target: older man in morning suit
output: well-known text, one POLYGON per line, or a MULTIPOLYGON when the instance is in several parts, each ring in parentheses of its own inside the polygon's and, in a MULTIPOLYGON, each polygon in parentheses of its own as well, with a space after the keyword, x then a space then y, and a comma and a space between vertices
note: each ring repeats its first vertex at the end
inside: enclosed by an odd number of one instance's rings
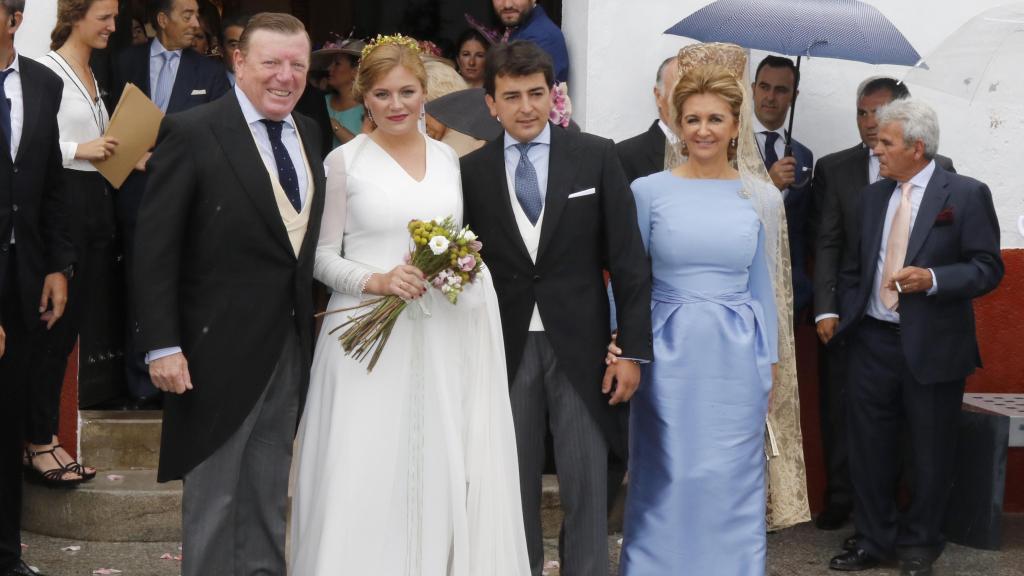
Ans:
POLYGON ((294 436, 309 376, 313 335, 312 269, 324 202, 325 181, 318 130, 313 121, 291 112, 306 84, 311 45, 302 23, 288 14, 266 13, 252 17, 235 54, 236 87, 219 101, 164 118, 150 165, 150 177, 139 215, 141 233, 135 238, 138 257, 134 280, 141 347, 145 348, 154 384, 166 392, 158 480, 185 479, 182 501, 184 576, 223 574, 285 574, 285 531, 288 476, 294 436))
POLYGON ((882 179, 861 191, 861 242, 851 247, 838 279, 840 327, 836 337, 848 340, 847 418, 850 469, 855 498, 856 547, 832 559, 830 569, 845 571, 865 570, 898 555, 903 576, 928 576, 944 544, 941 527, 952 484, 957 426, 966 377, 982 364, 976 335, 972 300, 994 290, 1005 272, 1000 253, 1000 233, 991 193, 984 183, 937 168, 934 160, 939 140, 938 120, 933 110, 921 102, 907 99, 895 101, 878 111, 879 133, 876 147, 882 179), (908 434, 914 474, 910 484, 912 502, 904 512, 899 512, 894 489, 899 471, 901 430, 908 434))
MULTIPOLYGON (((820 376, 821 387, 820 400, 821 429, 826 461, 826 480, 825 507, 815 521, 818 528, 825 530, 836 530, 844 525, 853 507, 853 495, 849 477, 844 392, 846 374, 845 347, 841 341, 829 346, 839 322, 837 284, 842 261, 860 241, 860 196, 865 187, 879 180, 879 160, 873 149, 878 141, 877 109, 895 100, 909 97, 909 92, 904 84, 888 77, 872 77, 861 83, 856 92, 856 119, 861 142, 850 148, 821 157, 815 168, 812 186, 818 231, 814 275, 814 312, 818 336, 824 347, 820 376)), ((948 171, 954 171, 951 159, 935 154, 936 165, 948 171)))
POLYGON ((67 293, 66 277, 72 270, 74 251, 71 240, 68 199, 61 182, 61 160, 57 114, 61 104, 62 82, 56 74, 33 60, 15 53, 14 36, 22 22, 25 0, 0 0, 0 576, 32 576, 36 575, 22 559, 20 526, 22 510, 22 458, 24 454, 25 419, 30 381, 27 373, 32 341, 62 316, 67 293))
MULTIPOLYGON (((194 34, 199 30, 197 0, 147 0, 147 11, 157 35, 148 43, 128 48, 114 62, 113 81, 108 107, 113 110, 126 85, 132 83, 151 99, 165 113, 174 114, 217 99, 230 89, 223 67, 214 59, 203 57, 190 48, 194 34)), ((127 277, 131 278, 136 262, 133 247, 138 211, 146 185, 146 155, 120 188, 118 196, 118 216, 122 229, 127 277)), ((150 381, 142 359, 143 351, 134 346, 135 322, 129 313, 125 360, 128 391, 140 408, 155 403, 157 392, 150 381)))

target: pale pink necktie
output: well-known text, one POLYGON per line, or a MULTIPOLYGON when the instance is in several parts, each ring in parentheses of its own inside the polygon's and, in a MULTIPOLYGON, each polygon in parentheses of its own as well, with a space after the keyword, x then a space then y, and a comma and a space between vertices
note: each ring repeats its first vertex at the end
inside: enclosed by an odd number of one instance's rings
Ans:
POLYGON ((901 185, 901 199, 893 217, 888 238, 881 282, 880 295, 883 305, 890 310, 896 310, 898 303, 898 292, 885 286, 895 273, 903 268, 908 246, 911 223, 911 194, 913 186, 911 182, 906 182, 901 185))

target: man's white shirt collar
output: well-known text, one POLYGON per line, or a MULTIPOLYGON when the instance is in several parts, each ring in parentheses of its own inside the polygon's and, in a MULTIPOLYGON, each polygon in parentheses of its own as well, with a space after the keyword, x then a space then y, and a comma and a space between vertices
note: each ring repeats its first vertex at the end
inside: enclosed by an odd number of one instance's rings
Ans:
POLYGON ((680 143, 680 138, 663 120, 659 118, 658 123, 659 127, 665 135, 666 139, 669 143, 674 145, 680 143))
MULTIPOLYGON (((551 131, 550 126, 550 122, 546 122, 544 128, 541 133, 537 135, 534 139, 529 142, 531 144, 544 144, 550 146, 551 131)), ((505 130, 504 137, 504 149, 507 149, 521 143, 512 136, 505 130)))
POLYGON ((20 59, 18 53, 15 51, 13 59, 10 65, 2 70, 13 70, 13 72, 20 75, 20 59))
POLYGON ((924 168, 912 177, 909 181, 915 188, 926 189, 934 173, 936 165, 932 159, 924 168))
POLYGON ((754 114, 751 119, 752 125, 756 134, 760 134, 763 136, 763 132, 776 132, 783 140, 785 137, 785 132, 783 128, 779 127, 778 129, 772 130, 767 129, 759 120, 754 114))
POLYGON ((183 51, 181 49, 175 50, 169 50, 164 47, 158 38, 154 37, 150 47, 150 58, 157 56, 165 52, 174 52, 180 55, 183 51))
MULTIPOLYGON (((247 125, 252 125, 266 118, 254 106, 239 86, 236 83, 234 90, 247 125)), ((296 127, 292 116, 290 113, 283 121, 294 130, 296 127)))

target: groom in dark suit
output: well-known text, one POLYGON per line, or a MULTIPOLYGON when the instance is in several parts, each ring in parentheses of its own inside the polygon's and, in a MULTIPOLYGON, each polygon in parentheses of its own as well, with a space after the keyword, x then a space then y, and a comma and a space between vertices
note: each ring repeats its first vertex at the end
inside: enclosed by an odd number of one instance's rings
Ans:
POLYGON ((855 522, 860 535, 856 548, 832 559, 832 570, 855 571, 871 568, 882 560, 899 555, 904 576, 930 576, 932 563, 944 548, 941 527, 952 483, 957 425, 966 377, 981 365, 972 301, 994 289, 1003 277, 999 227, 990 191, 984 183, 937 168, 934 160, 940 136, 936 113, 922 103, 907 99, 894 102, 878 111, 879 133, 876 147, 882 180, 863 189, 861 200, 861 237, 843 266, 839 281, 839 312, 841 322, 837 338, 849 339, 848 420, 850 469, 855 498, 855 522), (908 509, 900 514, 894 491, 899 471, 901 428, 909 435, 915 473, 911 483, 912 500, 908 509))
POLYGON ((238 574, 285 574, 285 526, 289 464, 300 407, 308 383, 313 333, 312 268, 323 208, 325 178, 317 128, 311 120, 291 113, 305 86, 311 46, 302 23, 288 14, 266 13, 254 16, 242 36, 235 56, 237 87, 221 100, 164 119, 151 162, 149 183, 138 218, 146 233, 136 236, 138 260, 134 280, 141 344, 155 385, 166 392, 158 480, 183 479, 183 575, 238 574))
MULTIPOLYGON (((127 83, 132 83, 168 114, 184 111, 219 98, 231 88, 218 61, 200 55, 190 48, 194 35, 199 29, 197 0, 147 0, 147 10, 157 36, 145 44, 130 47, 120 54, 114 65, 112 89, 107 107, 113 111, 127 83)), ((144 158, 125 181, 118 192, 118 217, 124 244, 126 274, 131 278, 136 261, 133 249, 139 208, 146 185, 146 162, 144 158)), ((157 391, 150 382, 141 356, 146 352, 135 345, 135 321, 129 312, 125 360, 125 374, 129 393, 135 400, 135 407, 147 407, 155 403, 157 391)))
POLYGON ((70 274, 75 255, 71 240, 67 195, 61 183, 61 160, 57 114, 61 103, 62 83, 59 77, 40 63, 15 53, 14 36, 22 22, 25 0, 0 0, 0 576, 31 576, 36 575, 21 558, 22 462, 30 381, 27 372, 33 340, 62 316, 67 293, 66 273, 70 274))
MULTIPOLYGON (((863 188, 880 180, 878 155, 873 151, 878 139, 877 109, 895 100, 909 97, 909 92, 904 84, 887 77, 873 77, 862 82, 856 93, 856 119, 861 142, 850 148, 821 157, 815 166, 812 186, 818 231, 814 272, 814 314, 818 337, 824 346, 820 356, 820 407, 822 436, 826 465, 825 507, 815 520, 816 526, 824 530, 836 530, 844 525, 853 507, 853 495, 849 476, 845 413, 846 347, 842 341, 831 344, 839 323, 837 281, 842 263, 860 241, 860 201, 863 188)), ((937 154, 934 159, 938 167, 955 172, 950 158, 937 154)))
POLYGON ((607 474, 609 450, 625 455, 617 412, 640 383, 639 363, 652 360, 649 265, 636 222, 636 209, 611 141, 554 127, 548 122, 554 73, 550 57, 531 42, 516 41, 493 47, 488 54, 485 75, 486 101, 506 133, 461 160, 466 222, 484 241, 484 259, 493 275, 500 306, 519 459, 522 502, 531 565, 534 576, 540 576, 544 559, 540 516, 541 478, 545 460, 545 436, 550 427, 565 519, 563 526, 562 573, 570 576, 607 574, 607 474), (602 270, 609 270, 614 281, 618 324, 618 343, 628 361, 605 368, 603 360, 610 335, 609 308, 602 270))

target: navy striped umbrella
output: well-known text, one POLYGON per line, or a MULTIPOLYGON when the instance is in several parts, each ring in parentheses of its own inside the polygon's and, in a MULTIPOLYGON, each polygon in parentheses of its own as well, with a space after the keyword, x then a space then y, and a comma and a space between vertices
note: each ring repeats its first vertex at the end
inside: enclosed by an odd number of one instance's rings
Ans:
MULTIPOLYGON (((731 42, 743 47, 796 57, 798 68, 802 56, 825 57, 858 61, 873 64, 894 64, 912 66, 920 62, 921 57, 899 30, 873 6, 857 0, 717 0, 695 12, 668 29, 665 33, 687 37, 706 42, 731 42)), ((790 115, 791 132, 796 100, 790 115)))

